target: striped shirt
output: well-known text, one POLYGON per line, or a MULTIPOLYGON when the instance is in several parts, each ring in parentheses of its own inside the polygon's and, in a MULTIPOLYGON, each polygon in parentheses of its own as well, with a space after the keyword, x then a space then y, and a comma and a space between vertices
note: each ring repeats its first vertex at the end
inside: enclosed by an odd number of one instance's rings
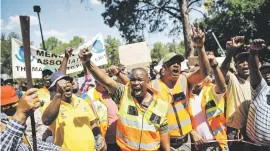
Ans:
POLYGON ((247 132, 248 136, 251 140, 260 145, 265 146, 270 146, 270 87, 269 87, 264 79, 262 79, 260 84, 258 85, 256 89, 251 88, 252 90, 252 101, 250 105, 249 114, 248 112, 247 132))

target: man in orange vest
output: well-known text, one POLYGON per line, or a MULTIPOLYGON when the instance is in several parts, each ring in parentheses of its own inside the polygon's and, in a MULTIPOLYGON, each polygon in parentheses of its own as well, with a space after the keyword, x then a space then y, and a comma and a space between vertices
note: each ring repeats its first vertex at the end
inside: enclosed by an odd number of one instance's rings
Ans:
POLYGON ((182 55, 178 55, 174 53, 170 53, 165 56, 163 62, 164 76, 153 81, 152 82, 152 87, 157 90, 163 99, 169 103, 168 118, 168 122, 170 138, 170 143, 173 148, 181 150, 191 150, 190 137, 190 133, 193 139, 196 143, 202 140, 202 139, 192 128, 191 120, 188 111, 188 102, 189 96, 188 85, 196 85, 202 81, 210 72, 210 68, 209 63, 207 56, 205 52, 204 44, 205 40, 205 35, 199 28, 195 29, 192 27, 193 34, 192 36, 193 44, 195 49, 198 53, 199 63, 200 69, 186 76, 182 74, 180 74, 181 70, 181 64, 185 59, 182 55))
MULTIPOLYGON (((156 91, 148 88, 148 75, 146 70, 142 68, 136 68, 132 70, 130 81, 127 85, 125 85, 118 83, 112 79, 89 60, 93 54, 87 50, 89 49, 82 49, 79 54, 79 58, 81 59, 82 63, 91 73, 95 79, 105 86, 114 97, 114 101, 119 104, 120 104, 119 113, 118 112, 119 117, 117 125, 116 137, 116 141, 119 146, 122 150, 130 151, 135 150, 158 150, 161 142, 164 150, 169 151, 170 149, 168 130, 168 126, 166 118, 167 113, 168 109, 168 105, 165 101, 161 100, 156 91)), ((120 72, 116 74, 118 76, 123 74, 120 72)))
POLYGON ((203 139, 197 147, 199 151, 214 150, 224 150, 222 151, 228 150, 227 142, 226 125, 226 121, 224 113, 224 96, 226 89, 226 85, 224 77, 213 55, 208 55, 209 59, 215 78, 215 83, 217 84, 212 84, 212 79, 209 75, 203 82, 195 86, 192 92, 193 94, 190 99, 189 106, 189 112, 191 116, 192 125, 194 129, 203 139), (205 143, 204 141, 212 141, 214 140, 217 142, 209 142, 205 143))

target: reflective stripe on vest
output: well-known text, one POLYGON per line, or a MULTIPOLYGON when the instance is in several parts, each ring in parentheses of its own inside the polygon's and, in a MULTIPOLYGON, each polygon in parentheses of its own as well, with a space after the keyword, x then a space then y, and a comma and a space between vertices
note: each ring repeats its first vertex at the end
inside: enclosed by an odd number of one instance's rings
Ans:
POLYGON ((208 124, 212 132, 212 133, 222 149, 226 146, 227 142, 225 141, 218 141, 221 140, 227 140, 226 127, 225 125, 226 121, 224 113, 224 99, 221 100, 218 105, 213 95, 212 88, 213 88, 213 84, 205 85, 202 91, 202 108, 206 115, 208 124))
MULTIPOLYGON (((191 122, 190 118, 187 119, 183 121, 180 121, 181 127, 183 127, 189 125, 191 122)), ((173 124, 175 125, 170 125, 168 126, 169 130, 173 130, 177 129, 178 131, 178 124, 173 124)))
POLYGON ((169 130, 170 136, 179 136, 184 135, 188 133, 192 130, 192 126, 190 116, 188 112, 188 107, 187 88, 187 81, 185 76, 184 75, 180 75, 178 80, 173 90, 173 94, 170 94, 170 93, 167 86, 160 80, 162 79, 157 79, 152 81, 152 87, 159 92, 163 100, 170 102, 169 106, 168 115, 168 120, 169 130), (171 103, 173 99, 173 95, 177 95, 181 96, 185 96, 185 99, 179 100, 175 100, 174 105, 174 107, 171 103), (179 118, 179 122, 180 126, 178 126, 178 122, 177 117, 179 118), (177 112, 177 116, 175 113, 174 108, 177 112))
MULTIPOLYGON (((125 140, 126 141, 128 145, 132 146, 133 149, 136 150, 140 147, 142 150, 152 150, 153 148, 153 146, 158 146, 160 145, 160 141, 153 142, 146 144, 135 142, 134 141, 130 141, 130 140, 125 138, 119 131, 116 131, 117 138, 118 136, 121 140, 125 140)), ((119 140, 118 138, 117 140, 119 140)))
MULTIPOLYGON (((142 127, 141 123, 137 122, 139 121, 130 120, 124 117, 119 117, 119 118, 124 125, 133 125, 133 126, 138 128, 142 127)), ((145 124, 143 125, 143 129, 147 131, 155 131, 156 130, 154 126, 153 128, 153 125, 150 125, 146 122, 142 124, 145 124)))
POLYGON ((209 119, 215 115, 217 116, 218 115, 222 114, 222 109, 221 111, 218 107, 217 109, 206 113, 207 120, 208 119, 209 119))
POLYGON ((142 110, 138 102, 132 97, 131 93, 131 89, 128 83, 124 88, 124 93, 120 102, 119 117, 117 124, 117 131, 116 140, 118 144, 122 150, 157 150, 160 146, 160 136, 159 132, 160 126, 165 120, 168 109, 168 103, 160 99, 157 94, 153 94, 153 99, 149 106, 148 106, 147 110, 142 110))
POLYGON ((227 128, 223 125, 224 124, 220 125, 221 126, 216 129, 212 131, 213 135, 216 135, 221 132, 225 130, 227 128))

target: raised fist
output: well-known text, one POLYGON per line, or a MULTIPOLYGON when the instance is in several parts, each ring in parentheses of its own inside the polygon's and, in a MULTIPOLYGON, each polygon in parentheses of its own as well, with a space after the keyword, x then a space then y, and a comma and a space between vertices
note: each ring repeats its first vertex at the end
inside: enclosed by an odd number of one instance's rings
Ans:
POLYGON ((74 49, 70 47, 69 47, 65 49, 65 57, 69 58, 71 56, 74 49))
POLYGON ((82 63, 85 64, 87 62, 89 62, 92 56, 92 53, 86 48, 82 49, 81 49, 78 55, 79 55, 79 57, 82 63))
POLYGON ((111 66, 105 71, 112 75, 116 75, 119 71, 118 67, 117 67, 113 65, 111 66))
POLYGON ((253 51, 258 51, 264 49, 266 45, 265 46, 265 41, 262 39, 255 39, 255 41, 254 39, 250 45, 250 50, 253 51))
POLYGON ((242 43, 245 37, 243 36, 234 36, 236 37, 232 37, 231 40, 232 41, 227 41, 226 46, 226 50, 230 51, 234 51, 235 54, 236 50, 237 50, 244 44, 242 43))
POLYGON ((203 32, 202 31, 199 27, 195 28, 196 27, 192 26, 192 34, 191 36, 193 44, 195 47, 203 47, 205 42, 205 33, 203 32))

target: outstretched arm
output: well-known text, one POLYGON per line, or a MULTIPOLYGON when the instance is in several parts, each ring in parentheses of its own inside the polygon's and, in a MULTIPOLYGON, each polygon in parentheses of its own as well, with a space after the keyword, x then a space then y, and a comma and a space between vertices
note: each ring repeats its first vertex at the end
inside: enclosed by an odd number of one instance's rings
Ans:
MULTIPOLYGON (((230 64, 232 60, 233 56, 235 56, 236 53, 239 48, 241 47, 242 43, 240 43, 244 40, 244 36, 238 36, 231 38, 231 41, 227 41, 226 46, 227 53, 225 58, 222 64, 220 69, 221 69, 223 76, 226 77, 230 67, 230 64)), ((228 81, 230 79, 226 78, 227 83, 228 81)))
POLYGON ((188 83, 191 85, 196 85, 201 82, 204 78, 208 76, 211 70, 205 49, 204 45, 205 41, 205 33, 201 31, 202 30, 198 27, 196 30, 193 26, 192 29, 192 33, 193 31, 192 39, 195 50, 197 50, 198 54, 200 70, 199 70, 196 72, 192 73, 187 76, 188 80, 188 83))
POLYGON ((48 126, 52 124, 54 122, 58 115, 61 102, 64 91, 64 87, 72 87, 72 85, 70 82, 69 85, 66 85, 64 80, 58 80, 56 84, 56 93, 53 97, 52 101, 49 104, 44 111, 42 115, 42 120, 43 124, 48 126))
POLYGON ((79 57, 82 63, 92 75, 95 79, 103 85, 109 90, 111 94, 114 94, 117 86, 117 83, 112 79, 104 72, 91 61, 90 61, 92 54, 89 50, 85 48, 80 50, 79 57))
POLYGON ((226 83, 223 75, 219 67, 214 55, 210 55, 208 56, 210 64, 210 65, 213 71, 213 73, 215 77, 216 86, 215 87, 215 92, 218 94, 224 93, 226 90, 226 83))
POLYGON ((254 90, 261 82, 262 78, 262 77, 261 73, 259 69, 259 64, 258 51, 263 49, 265 47, 264 42, 264 40, 260 39, 256 39, 251 43, 250 48, 249 63, 250 77, 250 83, 254 90))
POLYGON ((72 55, 73 48, 69 48, 71 47, 65 49, 65 55, 63 59, 59 68, 59 71, 65 73, 66 73, 67 65, 69 57, 72 55))

